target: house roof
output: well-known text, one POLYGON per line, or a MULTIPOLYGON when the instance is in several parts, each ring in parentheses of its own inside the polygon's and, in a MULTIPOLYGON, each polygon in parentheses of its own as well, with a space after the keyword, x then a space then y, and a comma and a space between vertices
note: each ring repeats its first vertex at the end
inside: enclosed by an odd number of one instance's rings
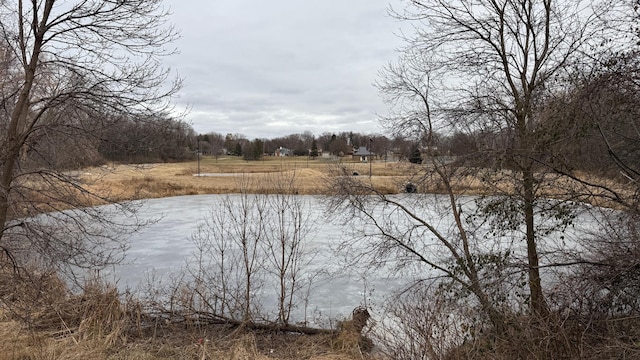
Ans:
POLYGON ((367 156, 371 155, 371 152, 364 146, 360 146, 358 149, 353 155, 358 156, 367 156))

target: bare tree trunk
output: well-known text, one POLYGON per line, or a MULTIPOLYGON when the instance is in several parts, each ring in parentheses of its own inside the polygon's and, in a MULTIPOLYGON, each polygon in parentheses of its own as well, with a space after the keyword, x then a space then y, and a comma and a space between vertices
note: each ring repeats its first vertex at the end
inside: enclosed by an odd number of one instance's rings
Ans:
POLYGON ((535 314, 543 317, 548 314, 548 308, 543 293, 541 282, 539 264, 539 257, 537 249, 537 239, 534 227, 534 203, 535 199, 534 190, 534 178, 531 169, 523 170, 524 204, 524 208, 526 235, 529 285, 531 300, 531 308, 535 314))
MULTIPOLYGON (((41 21, 35 14, 30 27, 35 31, 32 51, 27 58, 27 49, 25 45, 27 41, 24 29, 24 21, 19 22, 19 41, 21 45, 22 61, 29 63, 24 63, 24 79, 17 99, 11 114, 3 146, 4 148, 0 157, 2 161, 2 172, 0 176, 0 223, 2 227, 0 231, 0 246, 3 246, 3 237, 8 218, 9 209, 11 205, 9 201, 14 179, 14 168, 19 158, 21 150, 29 134, 26 130, 29 126, 27 117, 30 107, 29 101, 38 65, 43 38, 43 27, 47 20, 54 2, 50 0, 45 3, 41 21)), ((23 21, 23 13, 22 0, 19 0, 18 16, 23 21)))

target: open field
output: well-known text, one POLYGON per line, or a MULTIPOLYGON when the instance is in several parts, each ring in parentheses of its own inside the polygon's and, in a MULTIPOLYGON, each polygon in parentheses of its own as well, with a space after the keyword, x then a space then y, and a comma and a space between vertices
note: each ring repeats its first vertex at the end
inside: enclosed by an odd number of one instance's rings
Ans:
POLYGON ((198 162, 105 166, 98 168, 86 169, 81 176, 82 181, 93 190, 98 192, 108 189, 115 194, 117 199, 152 198, 182 195, 236 193, 242 188, 252 192, 261 193, 277 191, 278 181, 282 174, 295 177, 296 182, 295 187, 299 194, 324 194, 328 193, 329 178, 333 176, 358 174, 361 178, 371 182, 376 188, 387 193, 395 193, 401 190, 402 184, 417 171, 415 167, 407 163, 376 161, 371 164, 352 161, 334 161, 323 159, 309 160, 305 157, 269 157, 259 161, 246 161, 236 157, 222 157, 218 159, 211 157, 204 157, 200 163, 200 176, 198 176, 198 162), (373 174, 369 178, 370 167, 373 174))
MULTIPOLYGON (((131 165, 119 164, 85 169, 79 174, 84 186, 93 193, 104 195, 114 200, 154 198, 185 195, 238 193, 242 190, 254 193, 272 193, 294 188, 297 194, 313 194, 322 195, 331 193, 332 178, 339 176, 353 176, 357 173, 357 179, 372 185, 379 193, 392 194, 404 191, 404 185, 408 182, 421 183, 419 191, 431 193, 445 193, 441 180, 428 174, 425 165, 416 165, 406 162, 388 162, 377 160, 370 164, 343 158, 338 160, 322 159, 311 160, 304 157, 268 157, 258 161, 246 161, 236 157, 203 157, 200 162, 162 163, 131 165), (284 189, 282 183, 294 178, 295 186, 284 189)), ((620 183, 610 179, 582 174, 577 174, 585 183, 573 181, 566 177, 560 179, 555 176, 544 176, 538 185, 540 193, 553 198, 571 198, 575 200, 589 202, 595 205, 616 208, 617 204, 611 201, 607 188, 623 193, 625 189, 620 183)), ((512 174, 507 171, 493 173, 482 180, 474 169, 469 168, 461 171, 450 179, 454 193, 474 195, 512 192, 512 174)))

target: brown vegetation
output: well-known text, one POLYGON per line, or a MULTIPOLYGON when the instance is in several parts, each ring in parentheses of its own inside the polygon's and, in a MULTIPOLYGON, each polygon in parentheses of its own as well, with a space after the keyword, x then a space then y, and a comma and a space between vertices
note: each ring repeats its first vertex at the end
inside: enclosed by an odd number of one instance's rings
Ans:
POLYGON ((376 359, 360 350, 361 335, 353 333, 327 332, 311 336, 298 333, 277 331, 273 329, 251 329, 235 324, 209 324, 194 322, 177 322, 158 317, 151 316, 143 310, 143 305, 131 299, 123 299, 114 288, 96 283, 89 285, 81 295, 71 295, 55 276, 46 276, 41 279, 39 290, 24 284, 2 284, 0 292, 14 292, 11 303, 0 311, 0 337, 1 359, 173 359, 244 359, 248 360, 279 359, 345 360, 354 359, 376 359), (42 301, 34 301, 33 291, 38 291, 42 301))
MULTIPOLYGON (((199 177, 197 162, 137 165, 123 165, 109 166, 86 169, 80 178, 93 190, 106 193, 107 189, 121 199, 144 198, 153 198, 182 195, 231 193, 240 193, 240 177, 247 177, 258 181, 251 181, 254 187, 248 191, 259 192, 269 191, 267 178, 268 174, 278 172, 295 173, 297 181, 296 187, 299 194, 328 194, 326 177, 332 176, 331 167, 341 166, 348 170, 349 175, 356 173, 368 180, 369 164, 349 161, 339 162, 320 160, 309 160, 305 157, 291 157, 281 158, 271 157, 258 161, 246 161, 236 157, 228 157, 216 159, 212 157, 206 157, 201 160, 199 177)), ((413 171, 409 164, 398 163, 374 162, 371 166, 373 174, 371 181, 377 187, 388 193, 396 193, 400 191, 402 182, 406 182, 413 171)))
MULTIPOLYGON (((156 198, 185 195, 239 193, 249 185, 249 192, 255 193, 278 192, 269 175, 275 173, 295 174, 296 182, 295 187, 299 195, 323 195, 332 193, 330 179, 339 176, 354 176, 354 179, 366 182, 379 192, 385 194, 395 194, 405 191, 404 185, 408 182, 420 183, 419 192, 432 193, 446 193, 444 186, 438 178, 424 179, 427 173, 424 166, 419 166, 406 162, 393 162, 375 161, 371 164, 349 160, 333 161, 320 159, 309 160, 305 157, 267 157, 259 161, 245 161, 238 157, 203 157, 200 166, 200 176, 198 176, 198 163, 194 161, 178 163, 161 163, 137 165, 128 165, 122 164, 85 169, 79 176, 85 187, 91 191, 118 200, 156 198), (370 168, 373 174, 369 178, 370 168)), ((497 178, 490 181, 480 178, 477 170, 470 167, 452 181, 451 186, 457 194, 493 194, 498 186, 503 193, 509 192, 510 183, 497 178), (487 187, 487 183, 494 183, 494 188, 487 187)), ((542 186, 550 197, 564 198, 567 193, 575 195, 585 185, 564 178, 561 182, 550 178, 542 186)), ((580 173, 579 178, 592 184, 601 184, 604 188, 618 188, 614 180, 580 173)), ((615 207, 614 199, 605 204, 606 194, 604 189, 598 198, 598 205, 615 207)), ((584 196, 574 200, 589 202, 593 200, 593 190, 583 191, 584 196)))

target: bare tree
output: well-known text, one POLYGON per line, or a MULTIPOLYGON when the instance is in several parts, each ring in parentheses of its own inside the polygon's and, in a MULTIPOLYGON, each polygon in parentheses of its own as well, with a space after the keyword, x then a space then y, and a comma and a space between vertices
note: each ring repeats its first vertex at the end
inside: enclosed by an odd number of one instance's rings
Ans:
POLYGON ((303 289, 310 287, 313 276, 306 271, 313 257, 307 246, 308 236, 315 226, 315 220, 309 203, 297 195, 297 178, 294 172, 272 177, 270 180, 276 193, 267 196, 268 215, 265 222, 266 230, 266 240, 264 248, 269 260, 267 266, 268 271, 274 274, 277 281, 278 323, 288 325, 292 311, 297 304, 297 300, 303 297, 303 289))
POLYGON ((636 50, 609 59, 600 71, 585 75, 574 85, 574 89, 560 114, 564 114, 567 110, 574 114, 574 117, 581 120, 583 126, 578 128, 586 134, 581 142, 570 152, 577 157, 577 162, 593 172, 614 177, 622 177, 626 185, 622 191, 608 188, 607 191, 616 203, 636 213, 640 211, 640 168, 637 164, 640 160, 640 104, 640 80, 638 76, 640 69, 640 53, 636 50), (598 153, 590 156, 587 149, 596 149, 598 153), (631 196, 623 193, 634 192, 631 196))
POLYGON ((611 50, 605 46, 593 50, 594 42, 603 40, 601 33, 614 36, 616 29, 609 28, 605 20, 631 20, 615 16, 628 4, 592 1, 545 1, 513 0, 499 2, 426 0, 409 2, 408 10, 396 16, 416 23, 416 35, 408 39, 407 59, 400 68, 388 67, 390 78, 399 77, 406 80, 399 89, 383 83, 392 99, 419 103, 423 111, 402 112, 402 116, 393 116, 394 122, 387 120, 394 129, 414 129, 422 134, 429 146, 435 122, 428 119, 429 103, 425 101, 430 90, 436 106, 431 112, 438 115, 438 124, 462 131, 483 131, 503 134, 504 143, 483 144, 482 155, 493 160, 492 167, 479 170, 479 178, 508 183, 508 192, 501 191, 504 187, 493 187, 506 196, 497 198, 502 205, 489 200, 484 208, 498 210, 492 215, 495 226, 502 229, 517 229, 516 223, 524 225, 524 239, 526 244, 528 281, 532 311, 543 316, 547 311, 540 275, 539 239, 546 231, 536 221, 536 215, 555 209, 545 199, 557 175, 549 161, 555 159, 539 136, 540 118, 536 108, 538 101, 556 88, 556 80, 565 76, 569 65, 577 63, 588 65, 583 59, 596 52, 601 53, 611 50), (423 79, 412 77, 426 67, 434 71, 437 78, 423 79), (515 209, 520 214, 515 218, 504 213, 515 209))
MULTIPOLYGON (((556 308, 561 308, 570 320, 581 328, 580 358, 614 358, 637 356, 638 350, 629 339, 639 336, 635 325, 640 312, 638 294, 640 234, 638 227, 639 201, 639 170, 637 166, 640 152, 639 111, 638 52, 633 50, 605 58, 601 66, 587 73, 578 69, 565 91, 548 101, 547 108, 549 125, 566 134, 581 133, 573 141, 554 144, 577 170, 566 175, 579 178, 575 181, 598 185, 598 199, 601 203, 615 206, 616 212, 606 208, 597 209, 590 233, 584 234, 583 249, 568 259, 574 266, 560 269, 563 280, 550 295, 556 308), (609 179, 607 183, 597 183, 592 177, 574 175, 583 171, 609 179)), ((558 169, 565 174, 567 169, 558 169)))
MULTIPOLYGON (((573 141, 578 134, 551 128, 545 101, 565 87, 575 65, 590 69, 597 67, 597 59, 621 44, 610 40, 620 34, 611 22, 630 24, 630 19, 621 10, 630 4, 590 1, 454 1, 426 0, 408 2, 406 11, 394 14, 401 19, 413 22, 416 33, 406 37, 407 43, 399 61, 386 66, 377 85, 390 106, 389 115, 381 119, 392 133, 419 141, 433 155, 436 132, 464 134, 465 148, 449 160, 431 156, 407 178, 419 191, 414 195, 389 196, 377 191, 369 182, 353 177, 335 177, 336 201, 368 224, 357 235, 354 250, 366 264, 412 270, 418 284, 435 282, 437 291, 429 292, 442 297, 423 301, 440 301, 450 290, 454 294, 449 300, 462 307, 473 307, 484 320, 475 324, 468 322, 474 316, 458 318, 456 322, 476 331, 490 327, 495 338, 505 337, 514 329, 523 329, 512 319, 520 314, 533 314, 532 320, 553 322, 540 270, 563 265, 558 254, 565 254, 561 240, 580 208, 575 202, 593 201, 594 193, 615 198, 615 193, 595 182, 584 181, 570 171, 558 143, 573 141), (490 196, 464 197, 467 190, 490 196), (443 218, 453 219, 451 226, 443 225, 443 218), (420 193, 441 193, 445 195, 424 195, 420 193)), ((531 331, 540 344, 549 344, 541 327, 531 331)), ((433 345, 432 328, 428 328, 425 343, 433 345)), ((551 356, 556 344, 543 350, 551 356)))
POLYGON ((219 156, 223 154, 224 144, 224 137, 221 133, 211 132, 207 134, 209 138, 210 148, 211 146, 211 152, 217 160, 219 156))
POLYGON ((237 196, 230 195, 224 198, 219 205, 211 209, 209 216, 200 223, 192 238, 196 246, 196 263, 188 268, 193 278, 192 290, 197 296, 197 301, 189 306, 197 305, 195 310, 208 312, 224 318, 245 322, 253 321, 259 313, 260 302, 258 294, 262 288, 263 282, 262 266, 265 259, 261 251, 261 247, 265 235, 263 217, 265 213, 265 203, 263 197, 250 194, 241 194, 237 196))
MULTIPOLYGON (((55 161, 49 161, 50 152, 41 146, 53 134, 83 141, 102 126, 101 122, 114 115, 135 119, 164 113, 169 109, 168 98, 177 88, 177 83, 167 84, 168 70, 161 68, 160 57, 173 53, 173 49, 167 47, 177 34, 166 23, 167 13, 162 9, 161 1, 76 1, 36 0, 27 2, 19 0, 0 3, 0 46, 5 61, 1 70, 3 80, 1 94, 0 122, 3 130, 0 141, 0 248, 15 267, 26 266, 24 258, 41 258, 40 266, 47 264, 55 268, 60 264, 88 267, 100 266, 116 260, 109 253, 108 239, 114 239, 119 230, 108 229, 116 225, 110 221, 106 210, 93 210, 85 206, 113 202, 107 195, 91 193, 71 172, 61 172, 55 161), (73 208, 54 216, 41 215, 38 221, 24 217, 73 208), (49 231, 37 226, 63 224, 66 231, 49 231), (39 161, 29 161, 38 156, 39 161)), ((134 208, 118 207, 124 211, 134 208)), ((115 248, 124 246, 120 241, 115 248)))
POLYGON ((243 300, 244 304, 243 309, 243 320, 248 321, 252 319, 252 305, 257 305, 254 299, 255 291, 259 288, 258 273, 262 265, 263 259, 260 247, 265 238, 264 219, 266 215, 265 199, 261 197, 248 194, 241 194, 239 205, 232 207, 230 203, 227 207, 231 219, 235 219, 230 224, 228 232, 235 235, 233 238, 241 253, 240 260, 240 265, 242 269, 240 281, 244 285, 243 300))
MULTIPOLYGON (((247 323, 267 319, 268 315, 261 312, 265 294, 276 298, 276 309, 266 309, 277 313, 276 326, 289 327, 292 311, 307 294, 303 290, 309 289, 315 275, 308 272, 307 267, 314 257, 307 249, 308 236, 314 225, 310 205, 296 194, 297 176, 293 173, 274 176, 267 179, 267 183, 275 186, 276 194, 250 194, 243 192, 238 195, 230 195, 224 198, 221 203, 213 207, 208 215, 200 224, 192 239, 196 245, 195 262, 188 268, 193 281, 186 286, 195 296, 189 305, 190 309, 215 315, 221 318, 247 323), (267 285, 273 285, 273 292, 266 290, 267 285)), ((240 188, 245 189, 251 180, 244 177, 240 188)))

